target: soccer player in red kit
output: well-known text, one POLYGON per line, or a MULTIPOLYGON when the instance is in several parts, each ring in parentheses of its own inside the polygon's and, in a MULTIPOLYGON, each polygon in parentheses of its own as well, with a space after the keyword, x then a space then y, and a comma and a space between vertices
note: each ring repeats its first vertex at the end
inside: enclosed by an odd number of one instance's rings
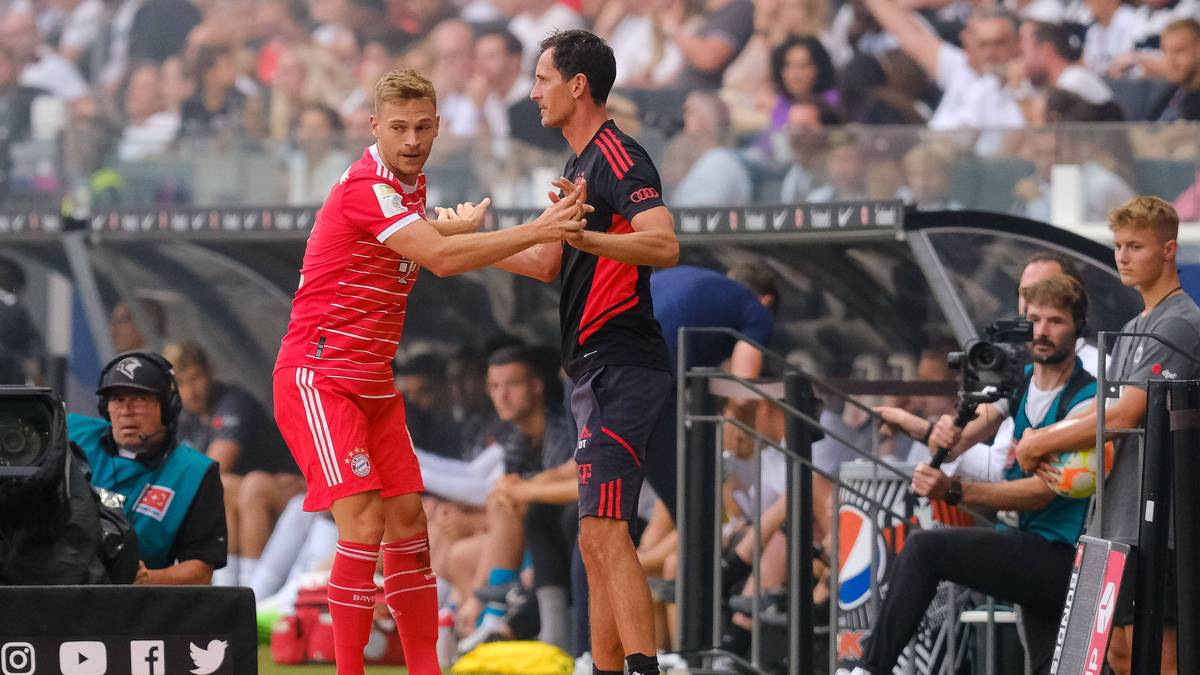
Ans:
POLYGON ((531 99, 538 104, 543 126, 560 129, 574 153, 563 174, 587 187, 587 227, 560 242, 535 246, 497 264, 501 268, 548 282, 558 276, 563 286, 560 307, 563 367, 575 384, 570 403, 580 434, 575 457, 579 470, 579 546, 587 571, 594 674, 617 675, 627 666, 632 675, 658 674, 651 598, 629 531, 643 477, 672 505, 675 488, 674 398, 665 342, 653 311, 649 282, 652 267, 674 267, 680 254, 672 217, 662 201, 659 175, 645 150, 608 119, 605 103, 615 77, 615 55, 602 39, 584 30, 558 32, 542 42, 531 99))
POLYGON ((567 195, 531 222, 496 232, 476 233, 489 202, 441 211, 438 220, 426 221, 424 165, 438 131, 435 90, 427 79, 410 70, 388 72, 376 86, 372 131, 377 141, 343 175, 325 201, 308 240, 291 317, 276 363, 273 383, 276 421, 307 481, 305 510, 331 510, 340 535, 328 589, 338 675, 361 675, 375 602, 374 570, 382 553, 386 601, 396 621, 410 674, 440 674, 436 653, 436 581, 430 569, 426 522, 419 496, 424 487, 405 423, 404 402, 394 387, 391 366, 403 329, 407 297, 422 266, 441 276, 477 269, 538 244, 559 242, 583 227, 585 189, 564 179, 555 183, 567 195))

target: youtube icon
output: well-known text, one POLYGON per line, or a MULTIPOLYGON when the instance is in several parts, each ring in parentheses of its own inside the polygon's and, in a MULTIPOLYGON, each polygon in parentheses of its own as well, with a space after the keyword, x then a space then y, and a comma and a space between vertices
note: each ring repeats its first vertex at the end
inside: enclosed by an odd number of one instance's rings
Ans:
POLYGON ((62 643, 59 650, 59 662, 62 675, 104 675, 107 671, 107 653, 104 643, 96 641, 77 641, 62 643))

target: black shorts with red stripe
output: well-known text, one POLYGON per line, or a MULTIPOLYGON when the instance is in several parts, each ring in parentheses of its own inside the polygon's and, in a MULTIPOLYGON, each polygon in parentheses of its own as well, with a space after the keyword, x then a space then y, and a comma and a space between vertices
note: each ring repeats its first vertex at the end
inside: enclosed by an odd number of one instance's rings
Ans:
POLYGON ((648 457, 663 459, 673 457, 675 450, 674 407, 672 376, 666 371, 634 366, 608 365, 586 372, 576 384, 571 398, 572 411, 579 429, 579 438, 575 454, 579 483, 579 515, 631 520, 638 513, 638 501, 648 457))

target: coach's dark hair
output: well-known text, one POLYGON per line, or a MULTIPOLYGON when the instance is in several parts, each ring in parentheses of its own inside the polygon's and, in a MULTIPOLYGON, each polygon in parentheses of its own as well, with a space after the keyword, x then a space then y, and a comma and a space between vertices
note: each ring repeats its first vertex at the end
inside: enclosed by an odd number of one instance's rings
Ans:
POLYGON ((1061 252, 1050 250, 1045 250, 1036 253, 1029 258, 1024 267, 1041 262, 1053 262, 1059 265, 1061 273, 1071 278, 1082 287, 1084 287, 1084 281, 1073 259, 1069 256, 1061 252))
POLYGON ((616 74, 615 57, 612 50, 603 39, 585 30, 569 30, 556 32, 540 42, 541 52, 553 49, 553 59, 555 68, 561 73, 564 79, 569 79, 578 74, 583 74, 587 80, 593 101, 598 105, 604 105, 612 88, 616 74))
POLYGON ((767 307, 773 314, 777 314, 779 309, 780 297, 774 275, 762 266, 749 263, 739 263, 730 268, 726 274, 727 278, 738 282, 746 286, 757 296, 767 296, 771 298, 771 302, 767 307))

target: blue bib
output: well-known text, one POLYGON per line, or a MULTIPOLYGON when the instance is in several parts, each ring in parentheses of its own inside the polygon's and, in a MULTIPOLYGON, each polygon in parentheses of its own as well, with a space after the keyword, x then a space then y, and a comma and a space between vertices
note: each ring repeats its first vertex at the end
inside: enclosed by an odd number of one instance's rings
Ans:
MULTIPOLYGON (((1019 529, 1037 534, 1050 541, 1057 541, 1073 546, 1083 530, 1091 498, 1074 499, 1056 495, 1052 501, 1041 509, 1019 512, 1019 529)), ((1057 422, 1069 411, 1081 403, 1094 398, 1096 394, 1095 378, 1085 371, 1080 359, 1076 356, 1074 370, 1067 384, 1055 398, 1045 416, 1037 426, 1031 425, 1025 411, 1029 385, 1032 378, 1032 365, 1025 367, 1026 384, 1013 413, 1014 423, 1013 440, 1019 440, 1027 429, 1047 427, 1057 422)), ((1015 460, 1005 471, 1005 479, 1016 480, 1035 475, 1025 472, 1015 460)))
POLYGON ((157 467, 151 468, 137 461, 110 454, 100 441, 111 433, 111 424, 103 420, 72 414, 68 416, 68 435, 84 452, 91 467, 93 485, 114 491, 125 497, 124 512, 136 532, 141 558, 149 569, 163 569, 174 563, 171 554, 173 543, 206 473, 213 464, 213 460, 185 444, 178 444, 157 467))

